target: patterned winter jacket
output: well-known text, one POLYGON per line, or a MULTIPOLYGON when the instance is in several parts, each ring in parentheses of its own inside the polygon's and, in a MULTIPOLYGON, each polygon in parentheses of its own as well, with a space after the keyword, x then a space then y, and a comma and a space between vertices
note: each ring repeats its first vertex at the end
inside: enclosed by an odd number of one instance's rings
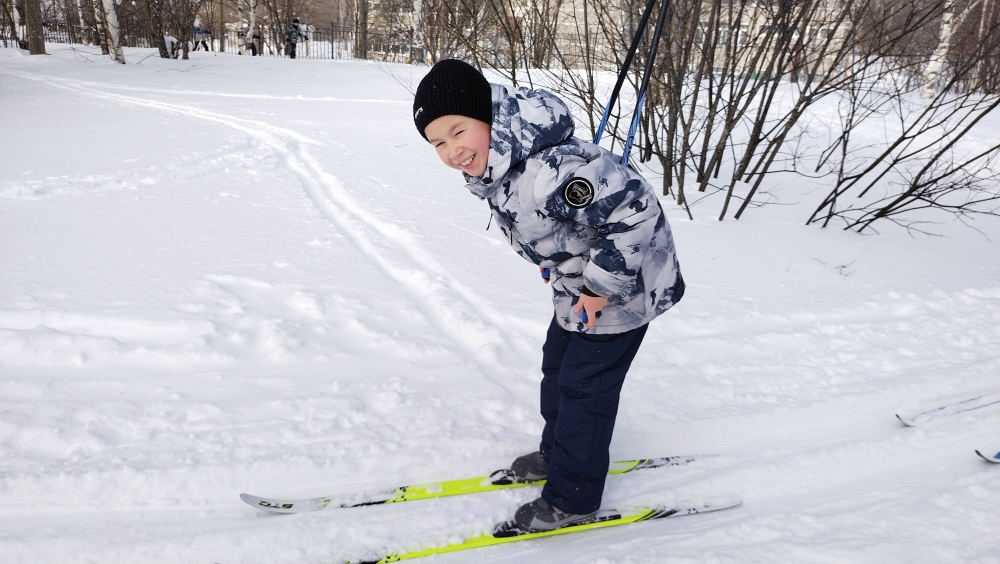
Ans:
POLYGON ((306 34, 302 32, 302 30, 294 25, 289 25, 289 26, 285 33, 285 38, 288 43, 295 44, 301 39, 307 39, 306 34))
POLYGON ((620 164, 620 158, 591 143, 573 137, 574 123, 566 104, 550 92, 520 88, 512 91, 503 86, 492 84, 493 120, 486 174, 476 177, 465 175, 469 191, 489 203, 493 216, 515 251, 531 263, 550 269, 556 320, 565 330, 598 334, 623 333, 647 323, 679 301, 685 290, 670 229, 653 188, 638 173, 620 164), (600 314, 595 328, 584 328, 579 314, 571 313, 584 285, 595 294, 610 297, 600 314))

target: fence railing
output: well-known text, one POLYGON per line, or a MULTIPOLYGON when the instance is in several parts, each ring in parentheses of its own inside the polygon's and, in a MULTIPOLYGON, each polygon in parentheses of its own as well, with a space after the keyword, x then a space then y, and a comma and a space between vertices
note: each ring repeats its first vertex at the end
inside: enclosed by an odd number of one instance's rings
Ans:
MULTIPOLYGON (((302 26, 307 39, 299 41, 296 48, 296 58, 313 59, 359 59, 356 49, 354 29, 334 26, 324 29, 311 26, 302 26)), ((241 31, 227 28, 220 34, 214 34, 208 43, 213 51, 234 55, 251 55, 280 58, 289 56, 283 29, 260 27, 253 40, 253 50, 241 31)), ((397 43, 379 34, 369 34, 367 51, 362 58, 381 61, 407 63, 421 58, 410 45, 397 43)), ((94 30, 82 27, 60 24, 46 25, 44 32, 46 42, 61 44, 91 44, 94 40, 94 30)), ((119 44, 126 47, 155 47, 145 35, 135 30, 124 20, 119 44)), ((11 25, 0 26, 0 42, 6 47, 17 47, 17 35, 11 25)), ((26 37, 26 28, 21 24, 19 37, 26 37)), ((196 44, 192 41, 189 47, 193 50, 196 44)))
MULTIPOLYGON (((296 58, 319 59, 353 59, 354 44, 353 31, 334 29, 325 30, 305 30, 306 40, 300 39, 296 47, 296 58)), ((256 56, 275 57, 288 57, 289 55, 283 31, 278 30, 260 29, 261 33, 254 34, 253 48, 242 32, 231 30, 225 32, 220 50, 228 54, 251 55, 256 51, 256 56)))
MULTIPOLYGON (((67 44, 91 44, 99 41, 100 37, 94 38, 94 29, 78 25, 67 25, 61 23, 47 24, 42 28, 46 43, 67 44)), ((119 43, 124 47, 138 47, 143 48, 152 47, 147 37, 127 25, 124 21, 120 31, 119 43)), ((17 35, 13 26, 7 25, 0 26, 0 42, 5 47, 19 47, 17 37, 27 38, 27 26, 21 23, 17 35)), ((27 48, 24 44, 21 48, 27 48)))

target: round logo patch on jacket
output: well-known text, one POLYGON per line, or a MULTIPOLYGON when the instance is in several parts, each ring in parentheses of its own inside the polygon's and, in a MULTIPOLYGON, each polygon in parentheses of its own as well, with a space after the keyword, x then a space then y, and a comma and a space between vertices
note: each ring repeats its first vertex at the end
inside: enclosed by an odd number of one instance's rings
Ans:
POLYGON ((583 178, 573 178, 564 186, 562 194, 564 199, 571 208, 578 209, 584 208, 593 202, 595 194, 594 186, 587 180, 583 178))

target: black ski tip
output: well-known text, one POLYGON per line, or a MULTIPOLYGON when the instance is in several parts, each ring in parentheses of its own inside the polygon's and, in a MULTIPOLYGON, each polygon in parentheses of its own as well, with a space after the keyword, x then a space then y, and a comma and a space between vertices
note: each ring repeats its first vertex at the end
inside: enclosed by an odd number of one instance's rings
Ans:
POLYGON ((993 463, 1000 463, 1000 453, 992 457, 985 454, 979 450, 975 450, 976 454, 988 462, 993 463))
POLYGON ((490 484, 495 485, 508 485, 517 483, 517 478, 511 469, 500 469, 490 474, 489 479, 490 484))
POLYGON ((509 485, 523 483, 532 483, 540 480, 533 481, 525 480, 518 476, 510 469, 501 469, 495 471, 489 476, 488 480, 491 485, 509 485))
POLYGON ((399 556, 394 554, 391 554, 375 560, 349 561, 342 563, 345 564, 382 564, 388 562, 395 562, 399 560, 399 556))

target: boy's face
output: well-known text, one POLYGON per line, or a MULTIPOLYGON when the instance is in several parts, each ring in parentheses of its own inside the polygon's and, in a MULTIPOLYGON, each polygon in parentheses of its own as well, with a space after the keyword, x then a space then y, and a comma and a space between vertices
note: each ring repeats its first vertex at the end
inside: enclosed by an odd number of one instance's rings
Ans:
POLYGON ((434 147, 441 161, 448 166, 474 177, 483 175, 486 170, 490 144, 491 126, 474 118, 457 115, 447 115, 436 119, 426 126, 424 132, 428 140, 434 147))

